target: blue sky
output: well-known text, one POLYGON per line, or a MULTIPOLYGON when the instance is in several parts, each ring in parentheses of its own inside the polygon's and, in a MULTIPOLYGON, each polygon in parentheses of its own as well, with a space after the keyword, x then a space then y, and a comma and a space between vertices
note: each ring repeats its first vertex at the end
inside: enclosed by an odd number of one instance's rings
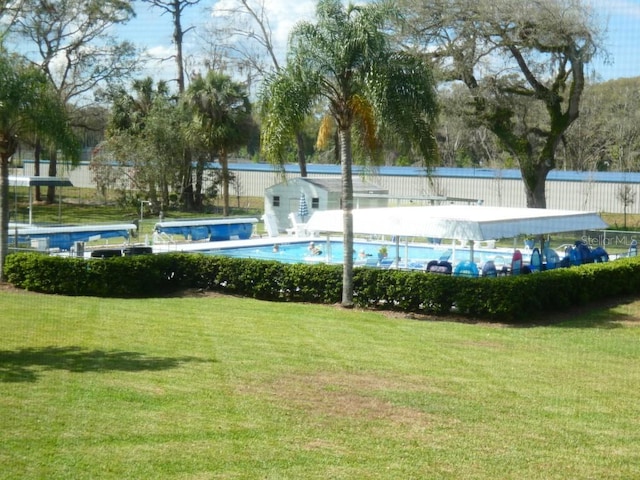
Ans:
POLYGON ((591 0, 598 15, 608 20, 608 30, 605 45, 612 57, 612 65, 605 65, 600 61, 596 61, 592 67, 605 80, 615 78, 640 76, 640 0, 591 0))
MULTIPOLYGON (((601 57, 588 66, 588 72, 595 71, 601 79, 606 80, 617 78, 640 76, 640 0, 586 0, 592 4, 597 17, 609 26, 604 46, 610 55, 608 64, 601 57)), ((120 35, 144 46, 151 56, 157 59, 170 57, 174 52, 171 40, 172 31, 171 18, 167 15, 160 16, 160 10, 138 2, 137 7, 137 18, 120 30, 120 35)), ((299 20, 309 20, 313 18, 315 0, 266 0, 265 2, 276 43, 283 52, 285 48, 287 35, 292 25, 299 20)), ((213 5, 220 9, 234 0, 202 0, 200 4, 187 8, 183 26, 201 26, 210 16, 213 5)), ((146 74, 170 78, 174 77, 174 65, 170 59, 163 62, 154 64, 146 74)), ((195 52, 196 46, 192 44, 195 36, 191 33, 186 36, 185 53, 195 52)))

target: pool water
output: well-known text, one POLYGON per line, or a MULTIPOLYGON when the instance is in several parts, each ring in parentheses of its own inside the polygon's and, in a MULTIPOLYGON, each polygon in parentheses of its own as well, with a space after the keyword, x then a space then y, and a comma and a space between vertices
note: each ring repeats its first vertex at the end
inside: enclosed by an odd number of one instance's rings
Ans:
MULTIPOLYGON (((400 258, 399 266, 403 268, 418 269, 424 269, 427 263, 432 260, 448 259, 452 261, 469 259, 469 250, 459 248, 454 251, 447 245, 438 246, 423 244, 400 244, 398 248, 396 244, 368 242, 354 242, 354 265, 389 266, 395 261, 396 255, 400 258), (378 256, 378 250, 383 246, 387 247, 387 257, 381 260, 378 256)), ((212 250, 204 253, 215 255, 221 255, 239 258, 248 258, 279 261, 285 263, 326 263, 341 264, 343 260, 343 243, 339 241, 315 241, 315 247, 321 252, 313 255, 309 249, 309 241, 297 243, 287 243, 279 244, 276 251, 274 245, 241 247, 212 250)), ((508 251, 475 249, 474 256, 476 263, 482 264, 488 260, 495 260, 501 258, 510 263, 511 255, 508 251)))

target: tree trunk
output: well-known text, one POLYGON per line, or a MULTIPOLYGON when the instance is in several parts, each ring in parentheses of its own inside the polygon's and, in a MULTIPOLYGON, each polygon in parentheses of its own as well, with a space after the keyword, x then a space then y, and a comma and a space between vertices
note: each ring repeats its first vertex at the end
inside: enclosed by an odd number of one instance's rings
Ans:
POLYGON ((183 60, 183 37, 184 33, 181 24, 181 9, 180 0, 174 0, 173 4, 174 20, 174 32, 173 36, 176 47, 176 57, 178 92, 182 94, 185 90, 184 65, 183 60))
POLYGON ((525 188, 526 199, 528 208, 546 208, 546 179, 548 174, 551 169, 548 164, 550 162, 540 161, 535 161, 528 157, 524 162, 520 161, 520 168, 525 188))
MULTIPOLYGON (((54 148, 51 153, 49 166, 49 170, 48 175, 52 177, 57 177, 57 153, 54 148)), ((55 203, 55 186, 48 186, 47 193, 47 198, 46 202, 49 204, 55 203)))
POLYGON ((206 159, 205 155, 199 155, 196 164, 195 184, 194 197, 194 208, 200 211, 203 207, 203 191, 204 170, 206 159))
POLYGON ((9 206, 9 184, 8 180, 9 174, 9 160, 10 156, 3 152, 0 157, 0 223, 0 282, 5 282, 5 277, 4 272, 5 260, 8 254, 9 218, 10 207, 9 206))
MULTIPOLYGON (((34 150, 34 176, 40 176, 40 160, 42 149, 42 145, 39 139, 36 139, 34 150)), ((35 199, 38 203, 42 200, 41 189, 39 185, 36 185, 35 190, 35 199)))
POLYGON ((300 171, 300 177, 307 177, 306 159, 305 155, 304 144, 304 138, 301 132, 296 132, 297 152, 297 158, 300 171))
POLYGON ((226 150, 222 149, 220 152, 220 156, 219 160, 221 167, 222 171, 223 201, 223 216, 225 217, 229 216, 230 206, 229 183, 229 175, 228 162, 226 150))
POLYGON ((192 167, 191 163, 192 157, 191 152, 188 148, 184 153, 181 191, 181 199, 185 210, 189 211, 193 209, 194 200, 193 195, 193 190, 192 167))
POLYGON ((351 131, 347 128, 341 128, 339 131, 339 139, 341 163, 342 189, 343 231, 343 242, 344 246, 343 269, 342 307, 353 308, 353 244, 354 240, 353 225, 353 193, 352 170, 351 131))

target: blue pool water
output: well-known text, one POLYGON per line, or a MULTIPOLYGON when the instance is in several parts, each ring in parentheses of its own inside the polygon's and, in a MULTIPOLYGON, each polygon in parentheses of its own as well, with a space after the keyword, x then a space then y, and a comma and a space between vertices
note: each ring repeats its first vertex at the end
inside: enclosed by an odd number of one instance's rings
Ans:
MULTIPOLYGON (((397 254, 400 259, 400 267, 406 268, 423 269, 429 261, 444 258, 457 261, 469 260, 469 250, 457 248, 455 252, 448 245, 434 246, 419 244, 400 244, 397 249, 396 244, 368 242, 354 242, 354 265, 364 265, 377 266, 379 261, 378 252, 381 246, 387 246, 388 257, 382 260, 382 266, 389 266, 395 259, 397 254)), ((239 247, 213 250, 205 253, 216 255, 222 255, 240 258, 248 258, 268 260, 275 260, 285 263, 329 263, 340 264, 343 260, 343 245, 341 241, 315 241, 315 247, 322 252, 314 255, 309 250, 309 241, 297 243, 284 243, 278 245, 278 250, 274 251, 273 245, 239 247)), ((474 250, 474 259, 481 264, 488 260, 494 260, 500 256, 510 263, 511 255, 506 252, 491 250, 474 250)))

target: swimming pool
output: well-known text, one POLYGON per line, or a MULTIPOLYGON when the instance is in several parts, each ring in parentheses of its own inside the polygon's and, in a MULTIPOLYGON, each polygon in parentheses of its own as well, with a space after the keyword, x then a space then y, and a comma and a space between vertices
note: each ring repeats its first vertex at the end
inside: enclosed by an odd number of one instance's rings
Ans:
MULTIPOLYGON (((384 267, 395 266, 396 257, 399 258, 398 268, 424 269, 429 261, 434 260, 447 259, 453 263, 469 259, 470 249, 459 247, 455 249, 450 245, 414 244, 402 244, 362 241, 354 241, 354 266, 380 266, 384 267), (387 254, 386 258, 379 258, 378 254, 381 247, 386 247, 387 254)), ((343 260, 343 244, 340 240, 322 241, 314 240, 314 245, 321 253, 312 254, 309 249, 309 241, 217 249, 201 252, 212 255, 221 255, 239 258, 248 258, 279 261, 285 263, 324 263, 341 264, 343 260)), ((480 266, 489 260, 505 264, 510 262, 513 250, 507 249, 474 249, 474 259, 480 266)))

